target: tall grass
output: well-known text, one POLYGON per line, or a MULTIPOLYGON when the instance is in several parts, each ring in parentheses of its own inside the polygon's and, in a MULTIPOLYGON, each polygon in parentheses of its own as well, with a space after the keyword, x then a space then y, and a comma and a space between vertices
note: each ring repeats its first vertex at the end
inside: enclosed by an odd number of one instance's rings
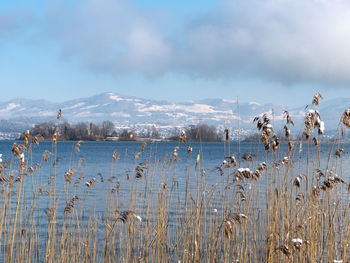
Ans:
MULTIPOLYGON (((202 161, 203 151, 194 152, 182 134, 178 147, 170 154, 160 159, 154 155, 147 156, 144 151, 146 144, 142 144, 140 151, 134 155, 134 166, 127 185, 121 185, 114 175, 120 165, 117 150, 111 157, 111 173, 109 178, 84 178, 84 159, 73 160, 64 177, 56 173, 57 149, 57 132, 53 137, 51 150, 44 152, 40 163, 32 163, 32 152, 39 139, 26 133, 23 144, 14 143, 11 160, 0 163, 1 196, 0 211, 0 241, 2 262, 350 262, 349 185, 343 180, 342 157, 343 153, 341 135, 349 122, 350 112, 345 111, 338 129, 337 138, 331 145, 326 163, 321 163, 320 152, 323 130, 319 112, 310 109, 305 116, 305 134, 307 142, 302 143, 290 140, 290 126, 294 124, 288 112, 285 113, 288 151, 281 151, 279 139, 275 135, 268 116, 257 117, 255 121, 262 137, 265 154, 259 157, 265 161, 258 164, 257 157, 250 153, 245 154, 242 162, 238 162, 229 145, 228 130, 223 145, 225 161, 217 167, 217 182, 213 185, 208 184, 202 161), (108 184, 104 203, 105 210, 103 216, 97 213, 96 208, 85 204, 85 196, 94 191, 94 185, 100 183, 108 184), (182 158, 186 166, 184 175, 177 170, 180 148, 185 148, 187 152, 182 158), (64 191, 59 193, 55 187, 58 180, 64 180, 64 191), (300 151, 307 151, 305 165, 300 165, 300 151), (178 178, 186 178, 185 190, 178 187, 178 178), (265 187, 261 186, 262 177, 266 183, 265 187)), ((318 106, 320 95, 315 94, 313 105, 318 106)), ((78 142, 73 151, 80 151, 78 142)), ((155 145, 153 151, 158 151, 155 145)))

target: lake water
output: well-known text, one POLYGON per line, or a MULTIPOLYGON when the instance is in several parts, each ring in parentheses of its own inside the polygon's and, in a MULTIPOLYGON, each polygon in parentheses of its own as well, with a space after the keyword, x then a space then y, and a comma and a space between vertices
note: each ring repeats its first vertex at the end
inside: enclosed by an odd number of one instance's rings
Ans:
MULTIPOLYGON (((86 192, 87 203, 94 206, 98 203, 97 210, 104 211, 105 192, 111 190, 119 182, 121 192, 127 200, 131 184, 135 176, 136 165, 148 163, 146 176, 152 174, 152 182, 157 189, 162 183, 162 176, 171 176, 173 184, 179 192, 185 192, 186 184, 186 173, 193 177, 197 170, 195 166, 198 153, 200 152, 200 172, 205 175, 205 181, 208 186, 218 183, 223 178, 215 167, 220 166, 226 156, 234 154, 241 167, 249 167, 253 172, 257 164, 263 161, 269 162, 271 155, 267 153, 261 143, 239 143, 233 142, 229 144, 221 142, 216 143, 210 142, 181 144, 177 142, 148 142, 141 154, 142 142, 81 142, 78 153, 75 149, 77 142, 57 142, 56 165, 52 165, 55 161, 52 156, 47 163, 43 162, 42 156, 45 151, 53 152, 52 142, 43 141, 37 146, 33 146, 32 152, 29 156, 25 156, 29 164, 42 164, 41 184, 47 184, 50 177, 56 174, 56 191, 58 195, 64 193, 64 175, 70 168, 78 171, 73 175, 72 186, 81 174, 82 179, 80 185, 75 185, 76 193, 86 192), (238 157, 248 152, 255 155, 253 164, 238 157), (173 153, 177 146, 178 160, 175 168, 174 161, 169 169, 169 159, 173 159, 173 153), (90 188, 86 187, 85 183, 95 177, 100 183, 96 183, 90 188), (112 162, 113 151, 117 151, 117 160, 112 162), (188 155, 187 150, 189 144, 192 148, 192 153, 188 155), (166 166, 163 173, 162 168, 165 159, 166 166), (111 178, 112 183, 106 183, 111 178), (102 177, 105 183, 101 182, 102 177), (135 160, 135 155, 139 156, 135 160), (80 167, 78 165, 80 159, 80 167)), ((300 144, 295 144, 294 165, 294 174, 305 173, 305 167, 307 159, 308 146, 305 142, 300 149, 300 144)), ((327 166, 327 160, 332 150, 329 166, 330 170, 338 160, 334 156, 334 152, 339 146, 324 143, 320 149, 321 170, 325 170, 327 166)), ((0 141, 0 151, 3 155, 1 159, 10 161, 13 141, 0 141)), ((287 145, 283 143, 273 159, 282 160, 287 152, 287 145)), ((347 145, 341 145, 346 150, 341 162, 345 172, 350 165, 350 161, 347 157, 347 145)), ((189 182, 189 187, 196 189, 197 181, 192 178, 189 182)), ((140 177, 137 181, 141 192, 145 179, 140 177)), ((262 190, 266 187, 266 182, 263 177, 260 183, 262 190)), ((310 147, 309 156, 316 155, 314 147, 310 147)), ((32 190, 30 180, 27 188, 29 194, 32 190)), ((348 181, 348 174, 344 174, 344 180, 348 181)))

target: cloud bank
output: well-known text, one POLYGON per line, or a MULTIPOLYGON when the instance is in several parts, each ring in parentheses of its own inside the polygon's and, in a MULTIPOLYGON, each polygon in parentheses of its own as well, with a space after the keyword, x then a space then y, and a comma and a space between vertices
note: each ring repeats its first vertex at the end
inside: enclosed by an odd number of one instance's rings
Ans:
POLYGON ((28 26, 33 24, 35 17, 32 13, 27 10, 22 9, 18 8, 11 8, 13 9, 1 10, 0 13, 0 42, 15 38, 17 37, 25 31, 28 26))
POLYGON ((156 15, 158 11, 142 9, 130 2, 118 0, 87 0, 68 5, 56 3, 49 6, 46 14, 47 24, 46 33, 61 46, 63 57, 77 59, 94 71, 105 72, 114 75, 129 73, 138 73, 154 76, 170 73, 178 73, 196 77, 228 79, 233 78, 255 78, 288 84, 305 83, 318 83, 343 86, 350 83, 350 1, 340 0, 247 0, 223 1, 215 8, 205 14, 194 14, 188 17, 182 25, 168 32, 163 25, 173 23, 163 14, 156 15))

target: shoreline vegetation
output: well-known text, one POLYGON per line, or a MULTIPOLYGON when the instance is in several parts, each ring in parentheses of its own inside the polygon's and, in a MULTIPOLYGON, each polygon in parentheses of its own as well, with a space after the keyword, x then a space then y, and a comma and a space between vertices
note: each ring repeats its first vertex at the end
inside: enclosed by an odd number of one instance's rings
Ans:
MULTIPOLYGON (((145 133, 139 134, 134 130, 124 129, 118 132, 116 131, 112 122, 108 121, 104 121, 99 125, 92 123, 88 125, 85 123, 71 124, 67 122, 57 125, 53 122, 46 122, 37 124, 31 129, 27 131, 31 136, 36 137, 40 140, 45 141, 50 141, 56 130, 58 130, 57 141, 128 141, 151 142, 175 142, 180 140, 190 142, 225 142, 225 138, 230 134, 226 134, 226 130, 220 133, 215 126, 211 126, 204 124, 190 125, 181 130, 179 128, 175 128, 166 136, 162 138, 155 126, 150 127, 145 133)), ((277 136, 280 142, 288 143, 289 142, 298 143, 302 142, 307 143, 309 142, 304 133, 299 135, 293 139, 287 136, 286 132, 291 132, 283 128, 283 132, 279 132, 277 136)), ((258 131, 245 137, 241 142, 254 143, 261 142, 261 135, 258 131)), ((323 142, 328 143, 333 142, 337 138, 320 138, 323 142)), ((24 140, 25 136, 25 132, 23 132, 17 140, 24 140)), ((346 140, 345 136, 343 139, 346 140)))
MULTIPOLYGON (((181 131, 178 128, 174 128, 165 138, 161 138, 159 132, 154 125, 141 134, 138 134, 135 130, 123 129, 118 132, 116 131, 113 123, 109 121, 103 121, 99 126, 91 122, 89 125, 83 123, 71 124, 67 122, 62 123, 58 125, 53 122, 48 122, 37 124, 31 129, 28 131, 31 136, 36 136, 42 140, 50 141, 56 130, 58 131, 57 140, 60 141, 77 141, 81 140, 86 141, 179 141, 182 135, 182 140, 197 142, 203 141, 204 142, 218 142, 223 141, 223 136, 217 131, 216 127, 205 124, 190 125, 186 127, 181 131)), ((18 140, 24 140, 26 133, 22 133, 18 140)))
MULTIPOLYGON (((0 161, 1 200, 0 205, 0 246, 3 262, 277 262, 350 262, 350 192, 349 175, 343 164, 345 132, 350 128, 350 109, 344 110, 327 158, 321 159, 321 145, 325 126, 317 107, 322 96, 319 92, 313 97, 312 106, 305 114, 303 135, 308 142, 306 147, 291 140, 290 128, 294 124, 288 112, 284 112, 285 132, 288 148, 286 152, 280 149, 280 139, 276 134, 268 116, 262 115, 254 119, 264 151, 261 163, 254 153, 245 153, 242 158, 235 150, 230 148, 229 131, 225 129, 222 154, 223 160, 216 168, 217 183, 208 184, 203 162, 203 152, 193 152, 183 132, 178 135, 178 144, 173 151, 160 158, 144 153, 147 143, 143 143, 133 157, 133 165, 125 176, 129 179, 122 184, 115 175, 121 165, 117 148, 111 155, 111 170, 109 178, 93 177, 85 170, 83 157, 72 158, 71 165, 64 175, 56 173, 57 143, 59 132, 59 116, 51 138, 52 147, 44 152, 39 163, 32 163, 32 151, 39 142, 39 135, 34 135, 29 131, 24 133, 23 144, 13 143, 11 161, 0 161), (106 207, 102 217, 84 203, 87 196, 93 195, 97 184, 105 184, 106 207), (181 176, 185 181, 184 191, 180 191, 176 183, 181 176), (177 165, 180 159, 184 160, 185 168, 182 173, 177 165), (56 190, 58 183, 63 184, 63 193, 56 190), (180 153, 179 148, 184 148, 187 152, 180 153)), ((80 140, 73 151, 79 152, 80 140)))

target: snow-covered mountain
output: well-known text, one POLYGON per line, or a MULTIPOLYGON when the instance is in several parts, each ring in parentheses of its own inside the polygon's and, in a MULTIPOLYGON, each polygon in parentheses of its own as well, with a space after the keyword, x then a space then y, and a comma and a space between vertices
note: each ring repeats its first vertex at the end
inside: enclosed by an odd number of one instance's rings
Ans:
MULTIPOLYGON (((172 103, 165 101, 150 100, 133 97, 124 96, 113 93, 103 93, 92 97, 71 100, 61 103, 50 102, 43 100, 15 99, 7 102, 0 103, 0 120, 6 120, 15 123, 21 123, 29 125, 45 121, 56 121, 56 117, 58 109, 62 109, 62 120, 72 122, 91 122, 98 123, 104 120, 109 120, 113 122, 116 127, 125 127, 155 125, 162 127, 184 126, 201 122, 218 126, 240 127, 246 129, 254 129, 252 122, 253 117, 263 114, 268 112, 276 125, 282 125, 284 110, 288 110, 297 125, 297 129, 301 128, 303 124, 303 118, 306 110, 304 105, 297 108, 289 108, 285 106, 268 104, 263 105, 256 102, 237 102, 236 100, 216 99, 208 99, 196 101, 190 101, 179 103, 172 103)), ((334 130, 339 121, 340 117, 344 110, 350 106, 350 99, 341 98, 339 99, 321 101, 318 109, 327 125, 334 130)))

